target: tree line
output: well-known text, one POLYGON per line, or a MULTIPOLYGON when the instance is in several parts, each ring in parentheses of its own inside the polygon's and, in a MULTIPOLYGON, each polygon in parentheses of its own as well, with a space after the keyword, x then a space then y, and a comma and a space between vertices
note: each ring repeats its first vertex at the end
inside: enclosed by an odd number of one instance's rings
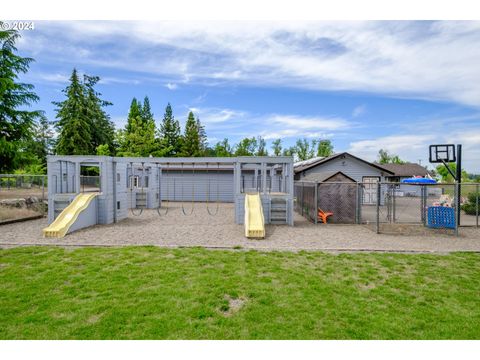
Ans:
MULTIPOLYGON (((269 150, 265 139, 260 136, 243 138, 236 144, 231 144, 228 137, 211 145, 207 143, 206 129, 198 117, 190 111, 182 133, 179 121, 174 116, 172 106, 168 103, 158 127, 147 96, 141 101, 133 98, 129 110, 125 127, 117 130, 106 110, 112 103, 103 99, 96 87, 100 80, 99 76, 81 75, 74 68, 64 92, 64 101, 54 101, 56 117, 54 121, 49 121, 42 110, 29 110, 39 99, 34 90, 34 85, 19 82, 19 76, 26 73, 34 59, 18 55, 15 44, 20 34, 14 30, 0 31, 0 173, 16 172, 34 174, 45 173, 47 154, 68 155, 103 155, 116 156, 197 157, 204 156, 215 157, 244 156, 294 156, 296 160, 306 160, 315 156, 324 157, 333 154, 333 143, 327 139, 297 139, 293 146, 284 146, 281 139, 274 139, 269 150)), ((378 153, 378 163, 406 163, 398 157, 382 149, 378 153)), ((447 181, 449 174, 440 165, 436 171, 447 181)), ((472 178, 471 174, 464 173, 465 179, 472 178)))
POLYGON ((75 68, 72 72, 68 84, 63 90, 64 100, 51 102, 55 105, 55 119, 49 122, 42 110, 27 110, 40 100, 35 93, 33 85, 20 82, 19 76, 26 73, 34 59, 19 56, 15 44, 20 34, 15 30, 0 31, 0 173, 15 172, 23 172, 32 174, 45 172, 46 158, 48 154, 69 155, 100 155, 123 156, 193 157, 208 156, 212 157, 285 155, 294 156, 300 161, 316 156, 327 156, 333 153, 333 147, 330 140, 316 140, 298 139, 294 146, 284 147, 281 139, 273 140, 271 149, 267 149, 266 140, 260 136, 244 138, 236 144, 231 144, 228 137, 211 145, 207 143, 206 129, 198 117, 189 111, 183 131, 178 120, 174 116, 172 106, 167 104, 162 118, 157 126, 148 96, 141 101, 133 97, 124 128, 117 130, 106 110, 112 103, 104 99, 97 89, 100 77, 85 74, 80 76, 75 68))

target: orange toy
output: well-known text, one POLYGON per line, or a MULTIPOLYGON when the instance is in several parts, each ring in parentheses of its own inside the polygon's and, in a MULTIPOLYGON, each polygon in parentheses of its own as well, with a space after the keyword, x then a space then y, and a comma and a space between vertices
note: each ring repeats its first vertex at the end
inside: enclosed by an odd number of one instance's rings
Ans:
POLYGON ((331 212, 324 212, 322 209, 318 208, 318 217, 325 225, 327 222, 328 217, 332 216, 334 214, 331 212))

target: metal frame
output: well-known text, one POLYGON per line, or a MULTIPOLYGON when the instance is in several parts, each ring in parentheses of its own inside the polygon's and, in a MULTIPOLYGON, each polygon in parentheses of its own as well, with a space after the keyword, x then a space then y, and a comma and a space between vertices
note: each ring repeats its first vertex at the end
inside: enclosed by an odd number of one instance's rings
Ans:
MULTIPOLYGON (((197 158, 183 157, 170 158, 162 157, 121 157, 71 155, 73 156, 55 155, 48 157, 48 175, 51 184, 58 176, 58 169, 52 165, 58 162, 74 164, 73 187, 72 192, 60 196, 56 188, 50 187, 49 192, 51 201, 54 202, 57 194, 59 198, 70 200, 80 191, 79 187, 80 183, 76 178, 80 173, 80 165, 94 164, 100 166, 101 193, 98 198, 101 209, 99 216, 104 214, 105 223, 116 222, 127 215, 118 216, 117 201, 124 201, 124 192, 128 191, 127 187, 117 184, 116 173, 122 173, 124 169, 128 172, 128 166, 132 164, 142 164, 146 167, 159 168, 160 172, 158 181, 161 181, 162 171, 164 167, 191 165, 196 169, 198 165, 214 165, 223 170, 223 166, 228 166, 234 172, 234 186, 235 212, 240 211, 238 204, 242 196, 240 176, 242 168, 247 169, 253 169, 262 181, 260 192, 265 205, 265 209, 270 209, 270 202, 272 197, 283 197, 286 202, 286 215, 288 224, 293 226, 293 157, 287 156, 270 157, 266 156, 259 157, 251 156, 229 157, 201 157, 197 158), (276 169, 281 169, 281 192, 273 194, 268 191, 267 176, 275 173, 276 169), (112 174, 112 180, 108 179, 112 174), (113 211, 113 216, 109 211, 113 211)), ((48 215, 50 222, 54 220, 54 213, 48 215)), ((152 185, 157 192, 158 184, 152 181, 152 185)), ((242 222, 236 214, 237 224, 242 222)), ((152 190, 149 183, 148 192, 152 190)), ((128 185, 128 175, 125 183, 128 185)), ((62 191, 63 193, 63 185, 61 181, 62 191)), ((127 210, 129 205, 125 204, 127 210)), ((271 218, 267 215, 266 219, 271 218)))
POLYGON ((455 145, 453 144, 434 144, 429 146, 429 162, 432 163, 456 162, 455 145), (447 158, 439 158, 437 155, 440 153, 445 153, 447 154, 447 158), (439 148, 443 148, 446 150, 439 151, 439 148), (435 153, 435 159, 431 156, 435 153), (450 159, 449 155, 451 154, 453 155, 450 159))

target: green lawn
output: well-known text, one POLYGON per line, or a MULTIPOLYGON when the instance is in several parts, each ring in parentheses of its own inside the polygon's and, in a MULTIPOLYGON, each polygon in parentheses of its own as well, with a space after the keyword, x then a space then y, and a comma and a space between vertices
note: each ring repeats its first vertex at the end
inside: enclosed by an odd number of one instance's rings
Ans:
POLYGON ((448 255, 368 254, 362 253, 340 255, 306 252, 211 251, 202 249, 165 249, 150 247, 64 249, 49 247, 33 247, 0 250, 0 339, 299 339, 480 339, 480 255, 464 253, 448 255))

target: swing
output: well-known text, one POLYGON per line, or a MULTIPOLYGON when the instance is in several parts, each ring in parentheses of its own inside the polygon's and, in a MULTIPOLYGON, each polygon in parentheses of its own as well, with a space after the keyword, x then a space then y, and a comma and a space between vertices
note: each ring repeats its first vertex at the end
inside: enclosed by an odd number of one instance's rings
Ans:
POLYGON ((186 215, 192 215, 194 211, 194 194, 195 196, 194 189, 194 174, 195 176, 194 169, 194 163, 192 163, 192 193, 191 208, 189 212, 186 211, 184 205, 184 165, 185 164, 181 163, 181 171, 182 185, 181 189, 182 201, 182 206, 181 204, 183 214, 186 215))
MULTIPOLYGON (((135 202, 135 209, 133 206, 133 189, 134 187, 131 179, 136 177, 133 174, 133 164, 131 161, 130 165, 131 173, 132 173, 129 178, 130 178, 130 210, 133 216, 140 216, 143 212, 143 208, 137 208, 136 200, 135 202), (135 210, 140 210, 136 214, 135 210)), ((144 164, 142 161, 142 178, 139 178, 138 177, 137 185, 137 187, 140 182, 140 179, 143 181, 144 171, 144 164)), ((146 199, 144 196, 144 188, 142 185, 141 191, 142 197, 141 195, 142 200, 144 197, 146 201, 146 199)))
MULTIPOLYGON (((161 181, 160 173, 160 169, 157 162, 158 183, 158 206, 156 210, 159 216, 165 216, 168 214, 169 208, 169 185, 166 181, 166 199, 164 200, 166 203, 165 207, 165 211, 162 215, 161 211, 161 184, 160 179, 161 181)), ((168 173, 169 163, 167 163, 167 168, 166 166, 167 172, 166 174, 168 178, 168 173)))
POLYGON ((207 178, 207 194, 206 205, 207 211, 209 215, 214 216, 218 214, 219 208, 219 163, 217 163, 217 171, 216 178, 217 182, 216 201, 216 207, 214 212, 211 211, 209 207, 210 191, 210 181, 208 175, 208 163, 206 168, 207 178))

